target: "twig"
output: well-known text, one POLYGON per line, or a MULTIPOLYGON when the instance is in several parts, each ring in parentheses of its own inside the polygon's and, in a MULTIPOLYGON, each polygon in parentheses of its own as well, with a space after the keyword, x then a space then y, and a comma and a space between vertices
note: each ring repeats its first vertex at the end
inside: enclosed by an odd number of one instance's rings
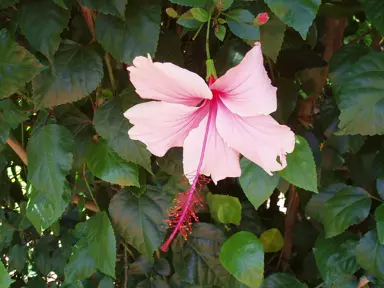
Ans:
POLYGON ((83 164, 83 174, 82 172, 83 179, 85 183, 89 193, 94 203, 99 211, 100 211, 100 209, 94 196, 91 190, 88 182, 86 178, 85 168, 86 168, 85 164, 83 164))
POLYGON ((124 249, 124 266, 125 264, 124 269, 125 273, 124 280, 124 288, 127 288, 128 286, 128 269, 129 271, 128 266, 128 254, 126 249, 124 249))
POLYGON ((278 268, 281 263, 284 272, 288 267, 288 262, 290 258, 292 251, 293 245, 292 236, 292 232, 295 225, 297 215, 299 206, 299 197, 294 185, 290 185, 288 199, 289 203, 287 209, 287 213, 285 218, 284 231, 284 246, 281 252, 280 257, 278 263, 278 268))
POLYGON ((366 36, 373 32, 374 31, 376 30, 373 28, 372 28, 370 29, 361 35, 355 38, 348 42, 348 44, 352 44, 357 42, 361 40, 366 36))
POLYGON ((109 53, 106 53, 104 58, 107 68, 111 84, 113 92, 114 91, 116 90, 116 84, 115 80, 111 63, 111 59, 109 53))

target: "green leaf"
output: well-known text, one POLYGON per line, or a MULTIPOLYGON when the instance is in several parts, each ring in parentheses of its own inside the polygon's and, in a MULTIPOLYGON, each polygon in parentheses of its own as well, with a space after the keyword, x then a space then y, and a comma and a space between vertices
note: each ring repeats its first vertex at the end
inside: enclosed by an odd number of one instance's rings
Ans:
POLYGON ((360 0, 361 3, 363 7, 363 9, 368 19, 373 25, 379 31, 381 35, 384 35, 384 16, 382 12, 383 10, 384 12, 384 4, 382 1, 378 0, 360 0))
POLYGON ((12 129, 16 129, 19 125, 21 123, 29 119, 24 113, 20 111, 19 107, 14 104, 10 99, 6 99, 4 100, 0 100, 0 142, 5 142, 9 135, 9 131, 12 129))
POLYGON ((351 225, 360 223, 368 216, 372 201, 369 193, 367 193, 363 188, 348 186, 339 191, 324 203, 324 225, 326 236, 327 238, 335 236, 342 233, 351 225))
POLYGON ((237 36, 242 39, 253 40, 260 40, 260 32, 259 27, 253 25, 254 15, 250 11, 242 9, 233 10, 228 12, 227 20, 229 29, 237 36))
POLYGON ((151 172, 151 153, 146 148, 144 144, 138 141, 131 140, 127 133, 131 126, 128 120, 124 117, 119 98, 116 98, 110 101, 107 101, 100 107, 97 110, 94 117, 94 125, 98 134, 108 141, 108 145, 122 158, 127 161, 133 162, 143 167, 148 171, 151 172))
POLYGON ((193 8, 191 9, 190 10, 192 15, 197 21, 202 22, 204 23, 208 21, 209 15, 207 11, 205 9, 201 8, 193 8))
POLYGON ((19 0, 1 0, 0 5, 0 9, 4 9, 9 7, 17 3, 18 3, 19 0))
POLYGON ((268 174, 260 167, 244 157, 243 157, 240 162, 242 172, 239 181, 242 188, 249 201, 250 201, 257 210, 265 201, 267 201, 272 194, 274 190, 278 185, 279 181, 279 175, 275 173, 272 177, 268 174))
POLYGON ((30 52, 21 46, 18 45, 15 41, 11 40, 6 30, 2 29, 0 32, 0 80, 1 78, 0 87, 0 99, 10 96, 12 94, 22 87, 45 68, 30 52))
POLYGON ((10 270, 15 270, 21 273, 21 272, 27 263, 28 259, 27 250, 27 246, 22 246, 18 244, 15 244, 11 249, 8 255, 9 261, 8 263, 9 265, 10 270))
POLYGON ((321 3, 321 0, 292 0, 288 1, 282 0, 265 0, 265 2, 276 16, 280 18, 284 23, 293 28, 300 33, 303 39, 305 39, 310 26, 315 18, 319 7, 321 3))
POLYGON ((195 223, 192 227, 192 233, 186 240, 180 235, 172 242, 172 256, 173 266, 182 281, 202 287, 210 287, 214 286, 219 287, 234 288, 235 286, 231 284, 231 281, 235 281, 221 264, 218 255, 226 238, 222 231, 213 225, 206 223, 195 223))
POLYGON ((270 58, 276 63, 277 59, 283 43, 286 27, 286 25, 273 14, 266 23, 260 27, 261 44, 263 54, 270 58))
POLYGON ((375 213, 376 223, 377 231, 377 235, 379 240, 379 244, 384 245, 384 203, 382 204, 376 208, 375 213))
POLYGON ((10 287, 10 285, 15 281, 11 279, 7 271, 2 262, 0 264, 0 287, 4 287, 5 288, 10 287))
POLYGON ((9 247, 12 242, 13 236, 15 231, 11 226, 11 225, 4 220, 1 220, 0 223, 0 252, 4 249, 8 247, 9 247))
POLYGON ((211 0, 170 0, 170 2, 182 5, 189 6, 202 6, 210 3, 211 0))
POLYGON ((342 87, 344 80, 348 78, 348 71, 354 63, 355 63, 363 56, 369 53, 370 49, 366 46, 358 44, 348 44, 350 45, 345 45, 339 50, 334 53, 329 64, 329 76, 332 82, 332 89, 335 93, 337 95, 342 87))
POLYGON ((113 288, 115 287, 113 281, 110 277, 104 276, 101 280, 98 285, 98 288, 113 288))
POLYGON ((68 23, 70 16, 70 11, 61 8, 50 0, 43 0, 23 4, 18 7, 18 23, 22 32, 26 37, 33 48, 39 51, 48 58, 51 63, 53 60, 53 56, 58 49, 61 40, 60 35, 68 23))
POLYGON ((118 16, 124 19, 125 15, 125 7, 128 1, 129 0, 115 0, 111 1, 97 0, 79 0, 79 3, 85 6, 103 13, 118 16))
POLYGON ((384 170, 380 172, 376 180, 376 188, 378 193, 383 200, 384 198, 384 170))
POLYGON ((82 238, 81 240, 76 243, 72 251, 69 261, 64 270, 65 274, 65 282, 69 283, 88 278, 97 271, 97 265, 94 259, 91 255, 89 251, 88 242, 86 238, 82 238))
POLYGON ((73 155, 72 153, 74 145, 72 134, 65 127, 54 124, 49 124, 33 134, 28 143, 27 149, 28 163, 28 180, 37 190, 50 194, 50 200, 60 202, 62 197, 64 186, 64 182, 65 178, 72 166, 73 155))
POLYGON ((294 288, 308 288, 308 286, 298 280, 293 276, 287 273, 274 273, 266 278, 262 283, 262 288, 287 288, 285 287, 294 288))
POLYGON ((224 41, 226 34, 226 29, 224 25, 217 25, 215 28, 215 35, 220 41, 224 41))
POLYGON ((367 135, 384 134, 384 128, 381 124, 384 106, 384 83, 384 54, 377 52, 371 52, 362 57, 350 68, 344 81, 337 100, 341 112, 339 117, 340 121, 339 125, 340 131, 336 134, 340 135, 349 134, 355 135, 356 134, 367 135))
POLYGON ((132 275, 144 275, 150 272, 153 267, 153 262, 148 258, 146 256, 140 255, 129 267, 128 273, 132 275))
POLYGON ((71 10, 72 6, 72 2, 69 0, 53 0, 54 3, 62 8, 67 10, 71 10))
POLYGON ((98 213, 90 218, 86 223, 87 225, 87 236, 88 246, 89 252, 95 261, 97 267, 101 272, 115 278, 116 252, 116 241, 112 226, 109 219, 107 214, 103 211, 98 213))
POLYGON ((234 0, 213 0, 214 4, 215 4, 217 9, 220 10, 226 10, 233 4, 234 0))
MULTIPOLYGON (((277 97, 278 101, 277 106, 277 110, 272 115, 278 122, 282 123, 286 123, 289 117, 292 113, 296 107, 297 101, 297 96, 299 95, 299 91, 300 85, 295 81, 291 79, 281 78, 277 78, 275 81, 275 86, 276 84, 278 89, 277 92, 277 97)), ((262 27, 265 25, 261 26, 262 27)))
POLYGON ((191 10, 188 10, 188 11, 181 15, 177 21, 177 25, 178 24, 184 27, 192 29, 196 29, 200 27, 202 24, 202 23, 195 19, 192 14, 191 10))
POLYGON ((344 233, 342 234, 330 239, 326 239, 322 237, 319 237, 314 248, 314 254, 319 272, 324 280, 331 283, 337 280, 340 275, 347 274, 353 274, 360 268, 356 260, 356 247, 358 243, 358 239, 353 233, 344 233))
POLYGON ((372 230, 365 234, 364 237, 360 239, 359 243, 356 248, 356 254, 357 262, 369 273, 380 278, 384 278, 384 246, 379 243, 376 231, 372 230))
POLYGON ((295 148, 293 152, 287 155, 287 167, 283 170, 278 173, 285 179, 290 183, 303 189, 315 192, 317 192, 317 180, 316 167, 312 152, 307 142, 304 138, 300 136, 296 136, 296 141, 295 148), (304 178, 303 175, 307 175, 304 178))
POLYGON ((67 185, 64 186, 62 191, 46 190, 38 190, 31 185, 30 184, 28 191, 29 200, 28 201, 26 214, 28 219, 29 219, 39 233, 41 233, 48 228, 62 215, 71 199, 71 191, 67 185))
POLYGON ((343 183, 338 183, 336 184, 331 185, 328 187, 320 190, 320 193, 318 194, 313 195, 307 204, 305 209, 306 215, 312 218, 321 223, 324 223, 324 206, 327 200, 328 200, 337 192, 346 187, 347 187, 347 185, 343 183))
POLYGON ((99 55, 89 46, 82 46, 73 42, 72 44, 62 44, 54 58, 54 62, 49 69, 38 75, 33 81, 33 87, 34 93, 33 100, 37 109, 44 107, 51 107, 70 102, 77 101, 87 96, 96 89, 103 77, 103 64, 99 55))
POLYGON ((249 232, 242 231, 233 235, 225 242, 221 248, 219 257, 222 264, 237 280, 253 288, 259 288, 263 279, 264 269, 264 253, 262 243, 256 236, 249 232))
POLYGON ((116 59, 127 64, 131 64, 134 58, 138 56, 150 54, 154 56, 156 49, 159 36, 160 26, 160 19, 161 9, 158 0, 147 0, 143 1, 135 0, 130 0, 126 9, 126 21, 99 13, 95 22, 96 37, 98 41, 103 47, 107 51, 116 59))
POLYGON ((241 213, 242 207, 240 202, 238 198, 230 196, 209 193, 207 196, 207 201, 212 218, 221 223, 226 224, 234 224, 239 225, 241 220, 241 213))
POLYGON ((120 157, 110 148, 105 140, 99 139, 97 143, 93 143, 89 146, 86 157, 87 161, 87 165, 90 171, 96 176, 105 181, 123 186, 140 186, 138 176, 139 178, 139 173, 137 165, 131 162, 127 162, 120 157))
POLYGON ((111 200, 109 207, 109 211, 113 223, 116 230, 124 240, 138 251, 151 259, 155 250, 160 246, 164 238, 166 230, 166 225, 163 221, 168 218, 167 210, 170 204, 168 196, 163 195, 152 186, 147 185, 147 191, 138 198, 128 191, 123 190, 116 194, 111 200))
POLYGON ((160 279, 147 279, 142 281, 137 284, 136 288, 170 288, 170 286, 164 281, 160 279))
POLYGON ((265 253, 271 253, 280 251, 284 245, 284 241, 283 237, 281 233, 278 229, 274 228, 273 228, 263 232, 260 236, 260 239, 262 243, 263 247, 265 253))

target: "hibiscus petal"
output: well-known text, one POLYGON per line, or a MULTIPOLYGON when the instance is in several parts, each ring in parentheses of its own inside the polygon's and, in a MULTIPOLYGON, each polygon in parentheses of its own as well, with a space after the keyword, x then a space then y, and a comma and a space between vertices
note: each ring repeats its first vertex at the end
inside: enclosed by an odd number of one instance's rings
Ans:
POLYGON ((192 107, 179 104, 156 101, 149 101, 151 102, 142 103, 135 106, 126 111, 124 115, 134 126, 128 132, 131 139, 140 141, 146 144, 149 151, 155 155, 161 157, 172 147, 182 147, 185 139, 190 131, 198 126, 202 119, 207 114, 208 110, 206 105, 199 107, 192 107))
POLYGON ((267 115, 277 110, 276 88, 271 85, 271 81, 268 76, 263 64, 263 58, 260 45, 258 42, 255 47, 250 50, 245 56, 239 65, 229 70, 225 74, 212 84, 210 88, 219 92, 221 99, 224 103, 232 112, 244 117, 262 115, 267 115))
MULTIPOLYGON (((210 124, 206 146, 202 165, 200 173, 212 177, 212 181, 216 182, 227 177, 238 177, 241 175, 241 171, 239 161, 239 153, 229 147, 218 133, 215 121, 217 106, 212 108, 214 109, 210 124)), ((200 161, 204 139, 207 127, 208 115, 206 115, 198 127, 190 132, 184 143, 183 157, 184 173, 191 182, 192 182, 200 161)))
POLYGON ((280 124, 268 115, 262 115, 251 117, 242 117, 232 113, 228 109, 224 104, 219 103, 216 123, 218 131, 226 143, 231 147, 261 167, 269 174, 273 171, 282 170, 286 165, 286 153, 291 153, 295 145, 295 138, 294 134, 289 127, 280 124), (280 159, 280 164, 277 160, 278 156, 280 159))
POLYGON ((140 56, 134 59, 133 66, 127 68, 130 73, 130 79, 140 97, 146 99, 150 99, 159 100, 172 103, 177 103, 191 106, 195 106, 204 99, 212 99, 212 94, 206 83, 201 77, 194 73, 170 63, 162 63, 156 62, 154 64, 149 56, 148 58, 140 56))

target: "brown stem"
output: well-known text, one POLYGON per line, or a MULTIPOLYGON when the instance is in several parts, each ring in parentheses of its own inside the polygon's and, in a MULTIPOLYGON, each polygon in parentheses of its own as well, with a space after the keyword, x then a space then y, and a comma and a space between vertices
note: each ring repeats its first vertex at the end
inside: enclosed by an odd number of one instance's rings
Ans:
MULTIPOLYGON (((23 162, 26 165, 28 165, 28 160, 26 151, 16 139, 12 137, 11 137, 6 140, 6 142, 11 148, 19 157, 23 162)), ((99 210, 95 204, 91 201, 87 200, 85 204, 85 207, 89 210, 94 212, 98 212, 99 210)), ((80 197, 77 195, 75 195, 72 200, 73 204, 78 204, 80 197)))
POLYGON ((289 262, 292 252, 293 244, 292 235, 293 229, 295 225, 299 207, 299 197, 294 185, 290 185, 288 198, 288 202, 287 213, 285 218, 284 231, 284 246, 281 252, 278 264, 279 267, 280 263, 284 272, 289 267, 289 262))

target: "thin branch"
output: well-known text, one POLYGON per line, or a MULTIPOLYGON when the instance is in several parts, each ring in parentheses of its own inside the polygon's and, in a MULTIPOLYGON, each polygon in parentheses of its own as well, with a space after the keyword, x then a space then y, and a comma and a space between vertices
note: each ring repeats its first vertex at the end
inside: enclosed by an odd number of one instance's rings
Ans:
POLYGON ((86 177, 85 168, 86 167, 84 163, 83 165, 83 179, 85 183, 89 193, 90 194, 93 201, 99 211, 100 211, 100 209, 94 196, 91 190, 88 182, 86 177))
POLYGON ((116 82, 114 77, 113 70, 111 63, 111 58, 109 54, 110 53, 106 53, 104 58, 107 68, 111 84, 113 92, 115 92, 116 88, 116 82))
POLYGON ((366 36, 375 31, 375 30, 376 29, 372 28, 370 29, 361 35, 360 35, 357 37, 348 42, 348 44, 351 44, 356 43, 361 40, 366 36))

